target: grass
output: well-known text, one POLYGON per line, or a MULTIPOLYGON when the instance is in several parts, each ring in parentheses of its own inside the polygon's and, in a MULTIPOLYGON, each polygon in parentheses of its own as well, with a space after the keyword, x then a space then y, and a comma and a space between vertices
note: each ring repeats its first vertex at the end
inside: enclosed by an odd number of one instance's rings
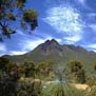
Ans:
POLYGON ((47 86, 45 88, 43 88, 41 96, 84 96, 84 91, 83 90, 79 90, 74 87, 71 84, 60 84, 60 83, 57 83, 57 84, 51 84, 47 86), (62 93, 63 92, 63 93, 62 93), (59 95, 58 94, 59 94, 59 95), (60 95, 61 94, 61 95, 60 95), (63 94, 63 95, 62 95, 63 94))

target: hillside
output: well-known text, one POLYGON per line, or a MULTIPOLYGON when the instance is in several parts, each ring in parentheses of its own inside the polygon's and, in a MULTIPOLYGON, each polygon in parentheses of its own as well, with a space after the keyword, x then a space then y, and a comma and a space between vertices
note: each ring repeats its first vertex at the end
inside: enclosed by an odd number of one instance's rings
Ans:
POLYGON ((31 61, 33 61, 37 63, 43 61, 51 60, 55 62, 57 64, 61 64, 65 65, 69 62, 73 60, 77 60, 83 62, 81 63, 85 65, 83 66, 88 66, 87 69, 93 67, 90 65, 94 63, 95 61, 96 63, 96 53, 87 51, 87 50, 79 46, 69 45, 60 45, 56 40, 52 39, 53 40, 48 40, 45 42, 36 47, 34 50, 26 54, 17 56, 11 56, 7 55, 3 56, 6 57, 13 61, 20 63, 26 61, 26 60, 31 61))

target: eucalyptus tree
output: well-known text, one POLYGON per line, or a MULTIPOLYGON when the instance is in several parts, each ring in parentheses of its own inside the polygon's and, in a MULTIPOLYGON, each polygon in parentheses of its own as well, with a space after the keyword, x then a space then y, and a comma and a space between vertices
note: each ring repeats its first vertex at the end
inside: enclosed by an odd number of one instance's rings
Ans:
POLYGON ((81 62, 79 61, 71 61, 69 64, 70 74, 74 77, 77 82, 81 83, 85 83, 86 81, 86 77, 84 68, 81 62))
POLYGON ((17 88, 18 84, 18 80, 20 77, 19 76, 18 69, 17 65, 15 65, 13 66, 12 62, 11 62, 7 59, 3 57, 0 57, 0 96, 16 96, 17 88), (12 66, 9 65, 12 64, 12 66))
POLYGON ((18 28, 26 30, 30 27, 30 30, 34 30, 38 25, 37 19, 38 15, 36 11, 31 8, 27 7, 26 8, 27 2, 30 2, 31 4, 31 0, 30 1, 26 0, 0 0, 0 38, 2 41, 4 37, 6 37, 10 38, 12 34, 16 33, 16 29, 18 29, 18 28))

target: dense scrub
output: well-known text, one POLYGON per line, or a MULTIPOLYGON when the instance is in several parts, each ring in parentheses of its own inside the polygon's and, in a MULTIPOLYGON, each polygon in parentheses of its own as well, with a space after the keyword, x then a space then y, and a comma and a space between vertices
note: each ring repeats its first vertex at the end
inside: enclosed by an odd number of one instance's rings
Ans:
POLYGON ((34 64, 34 62, 30 61, 31 62, 26 62, 23 64, 19 65, 12 62, 5 58, 1 57, 0 60, 0 96, 96 96, 96 93, 95 76, 91 76, 94 77, 94 78, 89 78, 90 76, 88 77, 85 72, 83 66, 80 62, 75 61, 70 63, 71 64, 69 67, 69 72, 70 73, 66 72, 66 68, 62 68, 64 67, 62 66, 56 68, 56 65, 51 62, 42 62, 38 64, 34 64), (89 84, 89 86, 86 90, 84 89, 79 89, 72 85, 72 84, 74 80, 74 84, 79 83, 77 84, 83 83, 82 85, 82 87, 84 83, 87 84, 89 84), (71 80, 72 78, 73 75, 73 80, 71 80), (88 78, 90 79, 88 80, 87 80, 88 78), (70 78, 67 78, 68 77, 70 78))

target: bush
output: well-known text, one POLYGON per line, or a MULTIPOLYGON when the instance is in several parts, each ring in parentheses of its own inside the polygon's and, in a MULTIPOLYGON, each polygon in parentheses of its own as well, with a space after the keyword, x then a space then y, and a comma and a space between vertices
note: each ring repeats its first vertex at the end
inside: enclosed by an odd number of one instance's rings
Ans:
POLYGON ((41 96, 84 96, 84 92, 81 90, 76 89, 76 88, 71 85, 66 83, 67 84, 62 84, 59 83, 55 84, 51 84, 47 86, 44 88, 43 87, 42 94, 41 96))

